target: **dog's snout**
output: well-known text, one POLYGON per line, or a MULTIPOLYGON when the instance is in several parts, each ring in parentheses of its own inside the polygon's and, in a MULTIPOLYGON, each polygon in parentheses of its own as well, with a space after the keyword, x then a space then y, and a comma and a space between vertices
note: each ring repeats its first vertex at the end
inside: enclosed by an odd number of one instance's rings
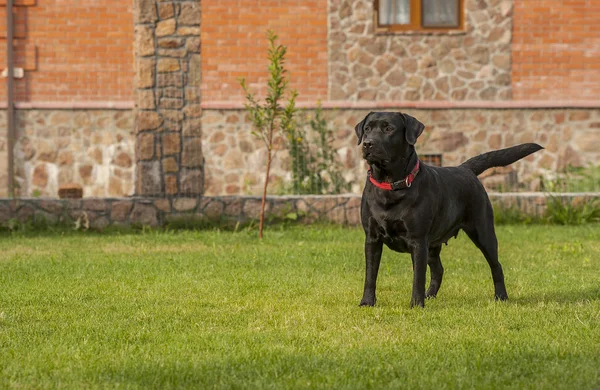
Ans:
POLYGON ((366 149, 370 149, 372 146, 372 141, 370 140, 365 140, 363 143, 363 147, 366 149))

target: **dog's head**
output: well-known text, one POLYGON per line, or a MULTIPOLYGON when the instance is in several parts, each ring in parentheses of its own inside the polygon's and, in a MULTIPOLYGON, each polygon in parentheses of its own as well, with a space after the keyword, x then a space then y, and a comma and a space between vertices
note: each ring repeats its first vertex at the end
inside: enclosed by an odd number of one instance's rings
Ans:
POLYGON ((362 144, 362 150, 363 158, 371 165, 375 165, 383 168, 401 159, 409 158, 414 149, 414 145, 424 129, 424 125, 412 116, 406 114, 393 112, 370 112, 355 128, 356 134, 358 138, 358 145, 362 144))

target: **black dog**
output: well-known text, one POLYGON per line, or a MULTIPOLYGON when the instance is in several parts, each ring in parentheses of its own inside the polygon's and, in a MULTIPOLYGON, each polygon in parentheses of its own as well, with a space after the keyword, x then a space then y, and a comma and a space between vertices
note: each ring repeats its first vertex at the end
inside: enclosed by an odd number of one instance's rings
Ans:
POLYGON ((464 230, 484 255, 491 269, 496 299, 504 300, 508 299, 502 268, 498 261, 497 240, 494 228, 493 210, 485 189, 476 177, 490 167, 506 166, 543 148, 537 144, 531 143, 482 154, 470 159, 458 167, 431 167, 420 162, 413 146, 425 127, 422 123, 407 114, 388 112, 371 112, 355 128, 359 144, 363 143, 363 157, 370 166, 361 204, 361 219, 365 234, 366 278, 361 306, 372 306, 376 303, 375 291, 383 244, 398 252, 411 253, 414 273, 411 306, 424 306, 425 298, 435 297, 442 283, 443 269, 440 259, 441 245, 457 235, 460 229, 464 230), (427 264, 431 273, 431 282, 426 294, 425 289, 427 264))

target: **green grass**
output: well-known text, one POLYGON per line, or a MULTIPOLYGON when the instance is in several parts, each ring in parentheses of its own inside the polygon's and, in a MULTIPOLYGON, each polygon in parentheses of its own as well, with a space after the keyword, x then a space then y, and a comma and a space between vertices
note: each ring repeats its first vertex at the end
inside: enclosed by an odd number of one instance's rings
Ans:
POLYGON ((600 387, 600 226, 595 224, 575 227, 547 226, 498 226, 501 260, 504 267, 510 300, 504 303, 494 302, 490 273, 484 258, 462 234, 441 251, 446 276, 437 299, 426 302, 426 309, 409 309, 412 272, 410 257, 384 250, 378 289, 378 307, 359 309, 364 269, 362 231, 335 227, 300 227, 267 230, 265 242, 258 243, 253 232, 147 232, 136 234, 95 234, 5 235, 0 237, 0 388, 358 388, 425 388, 591 389, 600 387))

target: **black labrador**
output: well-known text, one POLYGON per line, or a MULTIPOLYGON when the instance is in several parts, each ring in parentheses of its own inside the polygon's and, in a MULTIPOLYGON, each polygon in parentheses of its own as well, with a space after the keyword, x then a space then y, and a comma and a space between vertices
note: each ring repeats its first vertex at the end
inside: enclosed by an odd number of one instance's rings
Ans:
POLYGON ((408 115, 394 112, 370 112, 355 128, 359 146, 362 141, 362 153, 370 168, 361 201, 361 219, 365 234, 366 278, 361 306, 373 306, 376 301, 375 293, 377 276, 384 244, 394 251, 411 254, 414 274, 410 306, 424 306, 425 298, 434 298, 438 292, 442 281, 443 269, 440 259, 441 246, 462 229, 482 252, 490 266, 497 300, 508 299, 502 268, 498 260, 498 246, 494 228, 493 210, 486 191, 476 176, 491 167, 506 166, 543 148, 535 143, 524 144, 479 155, 470 159, 457 167, 433 167, 420 162, 414 147, 415 142, 424 130, 424 125, 416 119, 408 115), (427 264, 430 268, 431 278, 429 289, 425 292, 426 272, 427 264))

